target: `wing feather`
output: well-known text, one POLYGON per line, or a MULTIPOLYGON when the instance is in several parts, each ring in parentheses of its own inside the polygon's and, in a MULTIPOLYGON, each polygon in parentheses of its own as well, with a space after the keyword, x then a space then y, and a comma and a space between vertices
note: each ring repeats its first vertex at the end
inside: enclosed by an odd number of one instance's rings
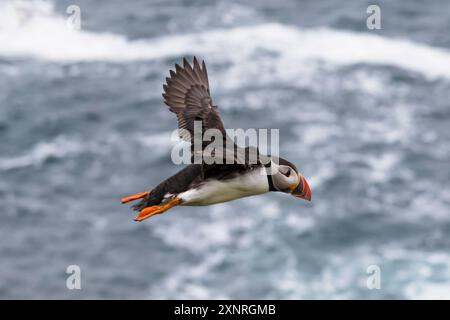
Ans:
POLYGON ((165 104, 169 106, 169 110, 173 112, 177 115, 178 123, 178 128, 188 130, 193 138, 194 120, 202 121, 202 127, 204 131, 211 128, 219 129, 225 135, 225 131, 217 108, 213 106, 212 99, 210 95, 209 84, 205 62, 204 61, 200 64, 196 57, 194 57, 192 67, 185 57, 183 60, 183 67, 175 63, 175 70, 169 70, 170 77, 166 78, 166 82, 163 86, 164 91, 163 96, 165 104))
MULTIPOLYGON (((183 58, 183 67, 175 63, 175 70, 169 70, 170 77, 166 77, 166 84, 163 85, 163 98, 170 111, 176 114, 179 129, 185 129, 180 131, 180 138, 188 140, 194 145, 194 121, 201 121, 203 130, 202 134, 208 129, 218 129, 222 133, 224 145, 227 145, 226 141, 231 138, 228 137, 224 128, 217 106, 214 105, 210 94, 208 75, 206 65, 203 60, 200 64, 196 57, 194 57, 192 67, 189 63, 186 58, 183 58)), ((244 150, 233 143, 233 148, 238 150, 233 157, 237 166, 243 167, 247 167, 247 163, 243 164, 242 157, 244 150)), ((223 171, 223 165, 208 165, 204 164, 204 172, 210 172, 223 171)), ((225 153, 224 154, 224 161, 231 155, 225 153)), ((202 143, 204 149, 206 145, 202 143)), ((223 163, 229 163, 228 160, 223 163)))

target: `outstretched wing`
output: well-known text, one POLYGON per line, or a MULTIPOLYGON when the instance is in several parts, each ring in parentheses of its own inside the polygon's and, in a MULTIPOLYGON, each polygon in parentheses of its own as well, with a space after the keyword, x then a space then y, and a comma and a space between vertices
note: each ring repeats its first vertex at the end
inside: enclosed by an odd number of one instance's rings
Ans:
POLYGON ((183 62, 183 67, 175 64, 175 71, 170 70, 170 77, 166 78, 167 84, 163 85, 164 91, 163 95, 165 104, 169 106, 169 110, 175 113, 177 117, 179 129, 185 129, 180 131, 181 138, 193 142, 194 136, 194 121, 201 121, 203 134, 207 129, 219 129, 224 137, 226 136, 225 130, 219 114, 217 106, 214 106, 210 95, 208 77, 205 63, 203 61, 201 67, 195 56, 192 67, 184 57, 183 62))
POLYGON ((202 141, 203 171, 205 176, 218 174, 216 172, 226 172, 236 167, 243 168, 247 168, 251 165, 245 155, 247 150, 236 145, 227 135, 220 117, 218 109, 214 104, 210 95, 208 76, 204 60, 200 65, 196 57, 194 57, 192 67, 184 57, 183 62, 183 67, 177 64, 175 66, 175 71, 170 70, 170 77, 166 78, 167 84, 163 85, 164 91, 163 95, 165 104, 169 107, 169 110, 176 114, 180 131, 180 137, 191 142, 192 158, 194 160, 194 141, 197 137, 194 134, 194 122, 201 122, 202 128, 202 137, 206 130, 211 129, 215 129, 220 131, 222 138, 222 149, 218 151, 222 160, 222 164, 209 164, 205 159, 211 155, 204 152, 210 141, 202 141))

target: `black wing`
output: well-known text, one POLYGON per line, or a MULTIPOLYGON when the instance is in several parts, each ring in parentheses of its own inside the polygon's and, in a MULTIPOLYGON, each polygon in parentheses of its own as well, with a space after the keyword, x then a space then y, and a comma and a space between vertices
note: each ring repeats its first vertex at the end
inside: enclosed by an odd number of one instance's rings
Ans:
MULTIPOLYGON (((193 65, 192 67, 184 57, 183 62, 183 67, 175 64, 175 71, 170 70, 170 77, 166 78, 167 84, 163 85, 164 91, 163 95, 165 104, 169 106, 169 110, 175 113, 177 117, 179 129, 187 130, 190 136, 189 139, 193 143, 194 133, 194 121, 201 121, 203 133, 208 129, 214 128, 220 130, 223 136, 226 136, 225 130, 218 111, 217 106, 214 106, 210 95, 207 71, 203 60, 201 67, 197 60, 194 56, 193 65)), ((187 135, 183 134, 183 130, 180 130, 180 136, 186 140, 187 135)))
MULTIPOLYGON (((200 67, 200 65, 196 57, 194 57, 192 67, 184 57, 183 62, 183 67, 177 64, 175 66, 175 71, 170 70, 170 77, 166 78, 167 84, 163 85, 164 92, 163 95, 165 104, 170 108, 168 109, 176 114, 180 131, 180 137, 191 142, 192 150, 194 145, 194 121, 201 121, 202 129, 202 136, 207 129, 216 129, 220 131, 223 139, 223 148, 221 151, 223 158, 222 164, 212 164, 208 165, 203 162, 203 172, 207 175, 213 175, 218 172, 247 168, 251 166, 245 156, 245 149, 239 147, 233 143, 226 143, 233 139, 228 137, 225 130, 219 114, 218 107, 214 105, 210 95, 209 84, 206 66, 203 60, 200 67), (229 164, 231 156, 233 164, 229 164)), ((202 142, 202 152, 210 142, 202 142)), ((207 155, 203 153, 203 161, 207 155)))

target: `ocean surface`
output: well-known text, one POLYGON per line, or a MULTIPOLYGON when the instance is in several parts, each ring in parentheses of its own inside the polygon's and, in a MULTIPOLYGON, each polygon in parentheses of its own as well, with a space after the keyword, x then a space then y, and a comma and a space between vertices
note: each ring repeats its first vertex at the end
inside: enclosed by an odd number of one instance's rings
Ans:
POLYGON ((179 1, 107 0, 21 1, 1 0, 0 11, 0 298, 131 298, 154 299, 172 298, 351 299, 450 298, 450 4, 449 0, 423 1, 273 1, 213 0, 179 1), (176 117, 162 104, 162 84, 173 64, 194 54, 207 62, 213 99, 219 106, 226 128, 280 128, 280 155, 294 163, 310 182, 314 200, 310 203, 282 194, 272 193, 208 207, 179 207, 141 223, 135 223, 129 206, 120 204, 119 198, 149 189, 181 169, 170 161, 171 133, 176 127, 176 117), (371 4, 380 5, 382 30, 368 30, 366 8, 371 4), (68 265, 78 265, 81 270, 81 290, 68 290, 66 284, 68 265), (74 4, 81 8, 81 31, 67 28, 67 6, 74 4), (368 289, 369 270, 374 265, 380 269, 380 289, 368 289))

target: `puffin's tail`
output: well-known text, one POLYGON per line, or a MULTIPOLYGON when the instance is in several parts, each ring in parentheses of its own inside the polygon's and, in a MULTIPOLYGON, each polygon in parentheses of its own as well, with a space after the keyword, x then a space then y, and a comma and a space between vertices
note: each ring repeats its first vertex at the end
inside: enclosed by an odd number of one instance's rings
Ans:
POLYGON ((158 204, 149 197, 146 197, 142 199, 142 200, 137 203, 133 205, 132 204, 132 209, 139 212, 143 210, 144 208, 152 206, 158 204))
POLYGON ((141 199, 140 201, 132 206, 132 209, 139 212, 137 216, 135 217, 134 221, 142 221, 154 215, 162 213, 173 207, 178 205, 182 203, 181 198, 173 197, 167 200, 162 203, 161 198, 157 196, 158 192, 151 192, 153 193, 147 192, 139 193, 128 197, 122 198, 122 203, 126 203, 134 200, 141 199))

